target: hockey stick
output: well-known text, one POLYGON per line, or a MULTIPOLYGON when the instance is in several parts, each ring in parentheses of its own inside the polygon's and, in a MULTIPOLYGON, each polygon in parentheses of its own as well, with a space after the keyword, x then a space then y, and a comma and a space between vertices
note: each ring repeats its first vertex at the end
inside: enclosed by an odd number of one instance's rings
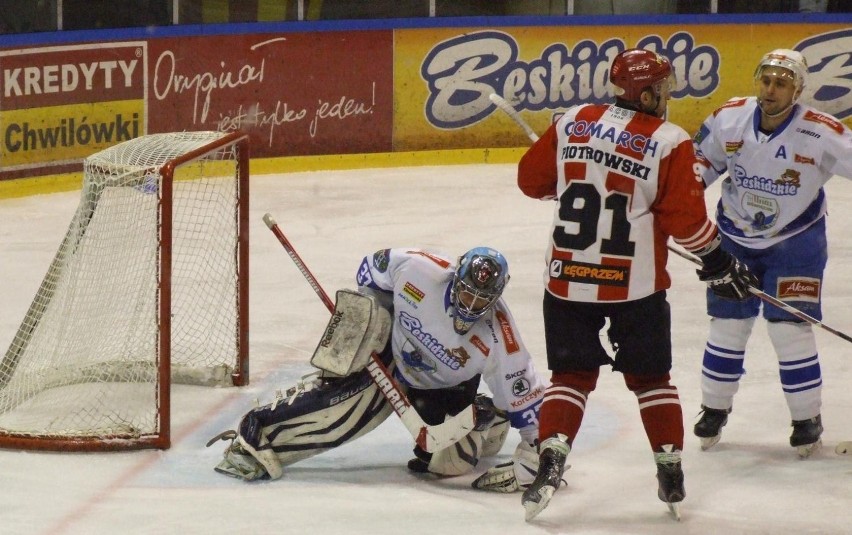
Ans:
MULTIPOLYGON (((404 425, 415 439, 417 445, 424 450, 432 453, 451 446, 460 440, 473 430, 476 422, 474 406, 470 405, 458 414, 437 425, 427 425, 411 404, 406 394, 376 353, 372 352, 367 369, 373 382, 377 385, 404 425)), ((277 238, 304 277, 329 311, 333 313, 335 308, 334 304, 281 230, 271 214, 267 213, 263 217, 264 222, 277 238)))
MULTIPOLYGON (((832 328, 800 310, 753 286, 749 286, 748 290, 755 296, 810 324, 824 329, 833 334, 847 341, 852 342, 852 337, 842 332, 832 328)), ((699 259, 690 254, 671 245, 667 245, 668 249, 685 259, 690 261, 699 266, 703 265, 699 259)))
POLYGON ((502 97, 493 92, 489 96, 490 100, 499 108, 507 114, 516 124, 522 128, 530 139, 535 142, 540 138, 526 122, 522 119, 514 108, 502 97))

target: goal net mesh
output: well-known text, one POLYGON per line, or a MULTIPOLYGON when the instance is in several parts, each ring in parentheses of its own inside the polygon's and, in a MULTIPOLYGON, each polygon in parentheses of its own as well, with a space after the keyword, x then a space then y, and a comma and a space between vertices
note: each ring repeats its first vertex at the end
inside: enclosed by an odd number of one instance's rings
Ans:
POLYGON ((240 212, 240 184, 239 145, 230 142, 172 170, 170 162, 213 145, 225 135, 214 131, 146 135, 107 149, 85 159, 81 200, 66 234, 21 325, 0 364, 0 435, 57 438, 131 439, 160 434, 163 416, 160 377, 161 366, 169 365, 173 382, 201 385, 230 385, 239 365, 241 300, 239 280, 240 212), (167 324, 171 332, 164 355, 160 344, 167 324))

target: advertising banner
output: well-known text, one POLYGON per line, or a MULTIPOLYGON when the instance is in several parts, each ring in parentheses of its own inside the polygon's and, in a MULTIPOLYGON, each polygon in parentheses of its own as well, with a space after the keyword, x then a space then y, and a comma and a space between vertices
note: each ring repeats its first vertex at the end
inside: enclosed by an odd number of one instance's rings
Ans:
POLYGON ((668 117, 692 134, 707 115, 732 97, 753 95, 753 72, 762 54, 779 47, 800 50, 811 66, 802 100, 852 126, 852 28, 847 24, 819 23, 739 24, 587 25, 373 29, 260 33, 186 34, 151 38, 0 50, 0 179, 76 171, 85 157, 110 145, 149 133, 207 130, 248 132, 253 158, 524 147, 530 142, 525 133, 489 100, 490 93, 497 93, 514 105, 524 120, 539 134, 566 108, 583 103, 613 101, 607 75, 612 58, 626 48, 644 46, 670 58, 677 78, 668 117))
POLYGON ((149 41, 151 72, 149 94, 151 113, 150 129, 155 132, 187 130, 245 131, 251 136, 252 157, 388 152, 392 150, 392 30, 324 32, 206 36, 157 39, 149 41))
POLYGON ((111 145, 149 133, 209 130, 226 132, 240 130, 250 134, 252 158, 265 157, 392 152, 392 30, 184 36, 127 43, 113 42, 0 51, 0 129, 0 179, 79 170, 84 158, 111 145))
POLYGON ((852 27, 840 24, 703 24, 672 26, 582 26, 478 28, 439 28, 396 31, 394 46, 395 150, 412 150, 463 147, 515 147, 530 143, 526 135, 487 98, 492 91, 510 101, 536 132, 542 132, 562 110, 581 103, 613 101, 608 82, 608 66, 613 57, 626 48, 640 47, 654 50, 670 58, 678 81, 669 106, 669 118, 693 134, 705 117, 731 97, 754 95, 753 71, 763 54, 775 48, 790 48, 801 51, 810 64, 810 75, 802 100, 852 125, 852 70, 849 52, 852 48, 852 27))
POLYGON ((48 47, 22 50, 0 51, 0 66, 2 86, 0 90, 0 171, 25 171, 35 168, 78 163, 86 156, 120 142, 137 137, 146 132, 146 45, 143 41, 118 43, 48 47))

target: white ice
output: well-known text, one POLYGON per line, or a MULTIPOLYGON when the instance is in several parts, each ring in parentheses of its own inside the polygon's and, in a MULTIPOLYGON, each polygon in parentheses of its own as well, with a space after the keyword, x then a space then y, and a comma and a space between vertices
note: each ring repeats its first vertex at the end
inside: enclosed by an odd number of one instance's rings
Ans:
MULTIPOLYGON (((748 348, 745 376, 720 444, 704 453, 691 432, 700 404, 700 365, 707 328, 703 288, 689 262, 672 255, 668 264, 675 283, 668 295, 673 311, 674 382, 679 388, 686 428, 684 459, 687 497, 681 506, 682 522, 673 521, 656 495, 655 467, 638 415, 636 398, 625 389, 620 375, 604 372, 592 397, 561 488, 547 509, 531 523, 525 523, 519 495, 487 494, 470 489, 471 476, 443 480, 411 475, 406 468, 412 446, 410 437, 394 415, 364 438, 286 469, 282 480, 247 484, 213 472, 226 443, 204 448, 208 438, 235 426, 244 412, 311 370, 307 362, 327 319, 327 311, 260 218, 270 211, 326 291, 352 286, 360 257, 387 246, 422 246, 457 254, 479 244, 497 247, 509 258, 512 280, 505 294, 539 370, 546 374, 541 309, 544 253, 553 204, 525 198, 515 186, 514 166, 499 164, 298 173, 251 178, 251 386, 244 388, 173 387, 173 444, 170 450, 96 454, 69 454, 0 450, 0 534, 257 534, 479 534, 634 533, 640 534, 852 533, 852 458, 834 454, 837 441, 852 440, 852 347, 848 341, 816 328, 824 378, 824 448, 809 460, 799 460, 788 444, 790 419, 779 384, 776 360, 763 324, 759 322, 748 348)), ((0 350, 8 346, 72 217, 79 196, 77 191, 0 201, 0 350)), ((830 257, 824 287, 824 321, 834 328, 852 334, 852 244, 852 184, 838 177, 828 184, 830 257)), ((481 468, 508 459, 519 438, 514 430, 500 455, 481 468)))

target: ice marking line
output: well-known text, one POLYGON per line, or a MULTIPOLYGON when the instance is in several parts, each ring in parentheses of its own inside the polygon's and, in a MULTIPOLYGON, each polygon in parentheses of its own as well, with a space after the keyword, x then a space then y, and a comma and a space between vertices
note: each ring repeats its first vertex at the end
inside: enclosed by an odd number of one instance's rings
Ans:
MULTIPOLYGON (((170 450, 144 450, 136 453, 142 454, 143 458, 115 478, 101 490, 95 493, 80 506, 66 514, 44 533, 52 535, 71 532, 74 524, 89 515, 95 507, 105 501, 119 489, 128 487, 130 482, 138 478, 143 472, 154 464, 162 460, 163 455, 170 450)), ((194 422, 183 427, 172 438, 172 449, 183 441, 194 434, 216 417, 221 415, 226 407, 245 397, 255 397, 274 390, 282 378, 292 375, 293 371, 289 366, 266 375, 257 385, 260 389, 235 388, 233 392, 193 420, 194 422)))

